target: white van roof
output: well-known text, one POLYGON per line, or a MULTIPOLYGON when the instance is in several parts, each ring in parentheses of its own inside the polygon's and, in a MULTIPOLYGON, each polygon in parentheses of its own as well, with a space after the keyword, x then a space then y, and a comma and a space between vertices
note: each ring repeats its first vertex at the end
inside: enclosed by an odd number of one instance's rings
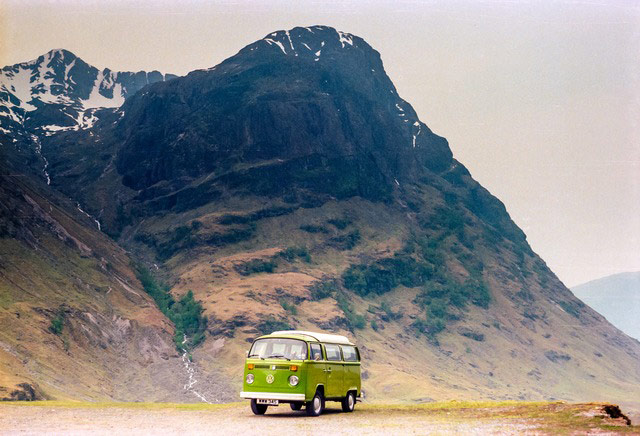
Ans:
POLYGON ((346 337, 342 335, 331 334, 315 332, 308 331, 294 330, 286 330, 282 331, 276 331, 270 334, 280 336, 285 335, 301 335, 308 336, 320 342, 334 343, 339 344, 344 344, 353 345, 353 343, 346 337))

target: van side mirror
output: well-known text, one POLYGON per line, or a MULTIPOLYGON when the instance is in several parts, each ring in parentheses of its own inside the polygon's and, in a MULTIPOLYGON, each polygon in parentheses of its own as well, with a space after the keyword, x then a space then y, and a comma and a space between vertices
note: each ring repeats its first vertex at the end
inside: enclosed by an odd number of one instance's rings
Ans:
POLYGON ((249 354, 249 350, 248 349, 245 353, 245 355, 247 358, 249 354))

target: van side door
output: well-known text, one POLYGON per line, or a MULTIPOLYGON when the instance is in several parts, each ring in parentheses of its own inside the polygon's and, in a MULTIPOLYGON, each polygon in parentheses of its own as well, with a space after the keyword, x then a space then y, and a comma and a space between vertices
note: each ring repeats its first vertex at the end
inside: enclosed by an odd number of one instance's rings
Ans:
POLYGON ((327 376, 327 386, 325 387, 326 397, 329 398, 342 398, 345 393, 343 393, 344 373, 341 351, 339 346, 335 344, 324 344, 325 352, 327 360, 326 368, 327 376))
POLYGON ((344 384, 343 391, 345 395, 347 391, 353 390, 356 392, 356 396, 359 396, 361 391, 361 381, 360 366, 359 353, 356 347, 351 345, 341 345, 342 352, 344 363, 344 384))
POLYGON ((307 401, 311 400, 315 394, 318 385, 322 385, 326 390, 327 380, 327 376, 325 359, 323 355, 322 346, 318 343, 310 343, 309 352, 310 350, 307 374, 306 391, 305 396, 307 401))

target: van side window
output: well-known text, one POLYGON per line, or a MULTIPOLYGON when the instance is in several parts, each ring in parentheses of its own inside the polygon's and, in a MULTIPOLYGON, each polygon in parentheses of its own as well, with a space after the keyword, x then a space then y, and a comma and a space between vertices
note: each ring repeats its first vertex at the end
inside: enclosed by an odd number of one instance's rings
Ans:
POLYGON ((341 357, 340 348, 338 345, 329 344, 325 344, 325 349, 327 357, 327 360, 332 361, 342 361, 341 357))
POLYGON ((311 359, 314 360, 322 360, 322 352, 320 344, 314 343, 310 345, 311 349, 311 359))
POLYGON ((354 346, 349 346, 343 345, 341 346, 344 359, 344 361, 351 362, 357 362, 358 360, 358 356, 356 350, 354 346))

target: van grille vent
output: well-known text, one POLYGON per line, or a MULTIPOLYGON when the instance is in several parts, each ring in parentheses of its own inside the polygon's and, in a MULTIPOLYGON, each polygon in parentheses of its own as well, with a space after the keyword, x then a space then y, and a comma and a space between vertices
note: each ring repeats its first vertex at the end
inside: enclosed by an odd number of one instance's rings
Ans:
MULTIPOLYGON (((274 365, 264 364, 256 364, 255 367, 257 369, 269 369, 274 365)), ((289 365, 275 365, 277 371, 278 370, 287 370, 289 369, 289 365)))

